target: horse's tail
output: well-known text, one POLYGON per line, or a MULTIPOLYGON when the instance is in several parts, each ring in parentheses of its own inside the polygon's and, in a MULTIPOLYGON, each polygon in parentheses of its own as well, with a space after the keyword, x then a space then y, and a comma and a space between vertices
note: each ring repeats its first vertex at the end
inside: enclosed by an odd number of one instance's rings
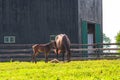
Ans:
POLYGON ((36 44, 32 46, 32 52, 31 56, 32 62, 35 62, 35 47, 38 45, 36 44))
POLYGON ((70 47, 71 42, 70 41, 67 35, 64 35, 62 39, 63 44, 66 46, 66 49, 69 49, 70 47))

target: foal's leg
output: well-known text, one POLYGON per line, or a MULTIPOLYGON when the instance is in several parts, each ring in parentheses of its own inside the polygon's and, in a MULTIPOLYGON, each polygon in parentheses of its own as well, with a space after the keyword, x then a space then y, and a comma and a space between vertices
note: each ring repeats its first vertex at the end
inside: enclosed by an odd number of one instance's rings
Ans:
POLYGON ((45 63, 49 62, 48 61, 48 53, 45 53, 45 63))
POLYGON ((33 54, 32 56, 32 62, 36 61, 35 60, 35 56, 33 54))
POLYGON ((56 56, 58 60, 58 49, 56 49, 56 56))
POLYGON ((36 61, 35 60, 35 55, 34 54, 36 53, 33 53, 32 58, 32 62, 36 61))
POLYGON ((36 61, 36 57, 38 53, 34 53, 32 57, 32 61, 36 63, 38 63, 36 61))

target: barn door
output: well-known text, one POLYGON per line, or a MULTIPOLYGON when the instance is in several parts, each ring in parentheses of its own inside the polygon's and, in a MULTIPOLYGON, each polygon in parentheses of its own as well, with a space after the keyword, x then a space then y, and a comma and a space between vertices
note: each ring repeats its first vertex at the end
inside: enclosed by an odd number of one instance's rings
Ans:
POLYGON ((82 44, 87 44, 88 40, 87 42, 87 22, 86 21, 82 21, 82 31, 81 29, 82 35, 82 44))
MULTIPOLYGON (((94 35, 91 33, 89 33, 88 36, 88 44, 93 44, 94 43, 94 39, 93 41, 94 38, 94 35)), ((88 54, 93 53, 93 50, 88 50, 88 54)), ((88 46, 88 49, 93 49, 93 46, 88 46)))
MULTIPOLYGON (((95 40, 96 38, 95 43, 98 43, 96 44, 101 43, 102 43, 102 31, 100 25, 101 24, 96 24, 95 27, 95 40)), ((98 56, 99 58, 100 53, 101 53, 103 52, 99 50, 98 53, 97 57, 98 56)), ((101 45, 97 45, 97 48, 102 48, 102 46, 101 45)))
POLYGON ((101 30, 102 32, 100 25, 101 24, 96 24, 95 27, 95 43, 102 43, 102 35, 100 34, 102 34, 101 30))
MULTIPOLYGON (((88 34, 87 32, 88 32, 87 26, 87 22, 86 21, 82 21, 81 33, 82 35, 82 44, 87 44, 88 42, 88 36, 87 38, 88 34)), ((83 54, 82 57, 88 57, 88 55, 87 51, 82 51, 83 54)), ((87 50, 87 46, 82 46, 82 48, 86 48, 87 50)))

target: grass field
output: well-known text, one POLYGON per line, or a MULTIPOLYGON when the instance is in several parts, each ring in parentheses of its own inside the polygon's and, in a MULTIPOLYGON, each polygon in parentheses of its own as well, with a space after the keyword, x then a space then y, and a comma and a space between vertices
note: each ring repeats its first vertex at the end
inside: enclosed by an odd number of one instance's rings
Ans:
POLYGON ((36 64, 29 62, 0 62, 0 80, 120 80, 120 60, 94 60, 92 61, 73 61, 69 63, 62 63, 64 62, 56 63, 45 63, 42 61, 41 61, 36 64))

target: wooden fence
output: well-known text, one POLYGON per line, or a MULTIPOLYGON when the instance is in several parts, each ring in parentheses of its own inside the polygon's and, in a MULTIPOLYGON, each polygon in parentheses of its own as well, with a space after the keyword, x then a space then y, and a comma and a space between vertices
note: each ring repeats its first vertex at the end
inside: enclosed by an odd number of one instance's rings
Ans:
POLYGON ((120 48, 117 47, 120 46, 120 43, 100 43, 98 44, 72 44, 71 47, 71 51, 73 51, 73 53, 75 52, 79 52, 78 53, 80 57, 80 60, 93 59, 120 59, 120 48), (108 45, 112 47, 105 48, 103 47, 107 45, 108 47, 108 45), (90 49, 89 47, 90 45, 90 49))
MULTIPOLYGON (((71 59, 74 60, 82 60, 97 59, 120 59, 120 53, 117 51, 120 50, 120 48, 113 47, 111 48, 112 47, 108 48, 103 48, 104 45, 113 45, 111 46, 115 45, 117 46, 119 45, 120 47, 120 43, 115 43, 105 44, 102 43, 98 44, 71 44, 71 54, 72 52, 71 56, 72 54, 71 59)), ((34 44, 0 44, 0 61, 31 61, 31 57, 33 52, 32 51, 32 45, 34 44)), ((49 60, 50 59, 56 58, 56 56, 52 51, 49 56, 49 60)), ((37 59, 44 60, 44 54, 41 53, 37 58, 37 59)), ((61 56, 63 55, 59 55, 59 59, 61 59, 61 56)))

